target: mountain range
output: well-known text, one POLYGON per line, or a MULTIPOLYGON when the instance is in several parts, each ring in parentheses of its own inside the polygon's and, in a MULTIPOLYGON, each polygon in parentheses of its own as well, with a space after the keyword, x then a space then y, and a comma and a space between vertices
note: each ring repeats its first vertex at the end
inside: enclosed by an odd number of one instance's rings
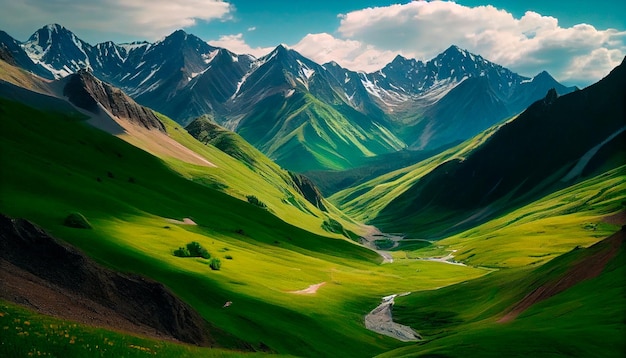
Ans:
POLYGON ((356 72, 344 68, 333 62, 320 65, 281 44, 262 58, 235 54, 225 49, 214 47, 197 37, 179 30, 154 43, 142 42, 119 44, 108 42, 90 45, 61 25, 53 24, 39 29, 24 43, 0 31, 0 46, 10 53, 19 66, 48 79, 59 78, 88 67, 96 77, 122 89, 139 103, 169 116, 184 126, 200 115, 208 115, 214 122, 236 132, 283 167, 296 171, 328 169, 339 170, 357 167, 368 158, 401 150, 432 150, 465 140, 498 122, 520 112, 552 88, 562 95, 576 89, 561 85, 545 71, 532 78, 522 76, 460 48, 452 46, 432 60, 424 62, 398 56, 381 70, 371 73, 356 72))

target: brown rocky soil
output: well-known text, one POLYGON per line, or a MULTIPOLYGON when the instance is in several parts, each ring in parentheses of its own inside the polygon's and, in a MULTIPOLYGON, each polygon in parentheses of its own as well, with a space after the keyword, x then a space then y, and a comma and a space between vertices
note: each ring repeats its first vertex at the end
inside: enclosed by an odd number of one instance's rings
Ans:
POLYGON ((162 284, 139 276, 122 274, 100 266, 77 250, 52 238, 42 230, 26 220, 12 219, 0 214, 0 298, 26 306, 38 312, 90 325, 154 337, 160 339, 169 339, 204 346, 211 346, 216 343, 210 332, 208 323, 190 306, 178 298, 162 284))
POLYGON ((530 292, 521 300, 505 311, 506 313, 498 322, 503 323, 511 321, 515 319, 523 312, 534 304, 556 295, 579 283, 584 280, 591 279, 600 275, 609 261, 615 257, 619 251, 620 247, 626 239, 626 232, 622 230, 604 240, 586 249, 590 252, 579 260, 573 263, 569 269, 560 277, 544 284, 530 292))

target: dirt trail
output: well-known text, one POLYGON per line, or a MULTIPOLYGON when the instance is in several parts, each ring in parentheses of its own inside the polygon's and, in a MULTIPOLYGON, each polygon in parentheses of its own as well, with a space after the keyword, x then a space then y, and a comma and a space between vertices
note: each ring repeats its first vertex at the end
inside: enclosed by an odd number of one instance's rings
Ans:
POLYGON ((374 332, 382 334, 399 340, 404 342, 417 341, 421 340, 422 338, 419 334, 410 327, 393 322, 392 309, 395 297, 408 295, 411 292, 400 294, 387 296, 382 298, 382 303, 365 316, 365 324, 366 328, 374 332))
POLYGON ((197 224, 192 219, 188 218, 183 218, 183 220, 170 219, 166 219, 168 222, 176 224, 185 225, 191 225, 196 226, 197 224))
POLYGON ((322 282, 317 284, 311 285, 307 288, 302 290, 294 291, 289 291, 288 293, 304 295, 302 294, 315 294, 319 288, 326 284, 326 282, 322 282))

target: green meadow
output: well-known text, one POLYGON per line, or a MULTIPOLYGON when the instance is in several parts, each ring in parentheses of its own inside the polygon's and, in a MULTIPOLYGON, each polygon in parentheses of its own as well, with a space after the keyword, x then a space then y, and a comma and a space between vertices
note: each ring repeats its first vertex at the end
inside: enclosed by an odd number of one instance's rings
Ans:
MULTIPOLYGON (((49 111, 43 112, 0 98, 0 213, 33 221, 54 236, 73 245, 103 265, 124 272, 138 273, 163 283, 210 322, 224 347, 212 349, 154 340, 39 315, 12 304, 0 301, 1 356, 49 355, 74 357, 87 356, 245 356, 270 353, 299 356, 477 356, 613 356, 624 347, 624 249, 608 264, 603 273, 531 307, 510 323, 497 323, 505 311, 532 289, 556 278, 589 252, 587 248, 621 229, 605 219, 625 209, 626 197, 626 166, 620 166, 522 206, 505 211, 488 222, 433 242, 413 233, 392 250, 394 262, 382 264, 380 255, 327 228, 334 220, 348 230, 363 235, 368 229, 360 223, 374 219, 388 203, 435 167, 452 158, 462 158, 488 139, 497 127, 425 161, 335 194, 325 213, 308 202, 293 188, 289 174, 240 138, 233 135, 230 154, 196 140, 174 121, 160 115, 170 137, 217 166, 211 167, 190 164, 171 157, 155 157, 118 138, 89 126, 83 117, 49 111), (410 295, 396 298, 394 320, 414 328, 426 339, 417 343, 405 343, 364 329, 363 317, 380 303, 381 296, 412 291, 410 295), (212 269, 207 258, 174 256, 174 250, 196 241, 222 263, 219 270, 212 269), (77 229, 63 225, 68 213, 81 213, 93 228, 77 229), (248 343, 251 348, 265 353, 241 353, 231 340, 232 336, 248 343), (323 283, 315 294, 293 293, 323 283), (467 264, 457 265, 429 260, 447 258, 467 264), (254 195, 263 205, 248 203, 247 196, 254 195), (197 225, 182 223, 188 217, 197 225)), ((296 129, 293 140, 304 139, 296 129)), ((387 248, 393 243, 379 240, 387 248)), ((330 168, 342 163, 327 163, 330 168)))
MULTIPOLYGON (((0 211, 14 217, 24 217, 45 228, 50 234, 74 245, 104 265, 126 272, 135 272, 162 282, 195 308, 213 325, 250 343, 256 348, 269 347, 274 352, 304 356, 321 355, 366 356, 404 345, 396 340, 366 331, 362 318, 386 295, 400 292, 421 290, 444 286, 484 275, 488 270, 421 261, 382 265, 378 255, 339 236, 330 237, 296 227, 278 218, 279 206, 266 196, 255 192, 272 210, 268 211, 216 189, 209 180, 197 180, 193 171, 203 172, 202 168, 154 157, 114 137, 90 127, 81 119, 53 113, 43 113, 3 99, 0 103, 3 117, 0 138, 3 166, 0 211), (204 259, 174 257, 173 251, 191 241, 198 242, 223 263, 220 271, 211 270, 204 259), (83 214, 94 227, 90 231, 63 227, 63 220, 71 211, 83 214), (326 281, 315 295, 300 295, 289 293, 326 281), (172 223, 168 219, 192 218, 197 226, 172 223), (233 301, 232 307, 222 308, 225 301, 233 301)), ((312 222, 322 222, 317 217, 310 215, 312 222)), ((196 150, 215 151, 210 146, 196 150)), ((218 166, 223 165, 211 156, 218 166)))

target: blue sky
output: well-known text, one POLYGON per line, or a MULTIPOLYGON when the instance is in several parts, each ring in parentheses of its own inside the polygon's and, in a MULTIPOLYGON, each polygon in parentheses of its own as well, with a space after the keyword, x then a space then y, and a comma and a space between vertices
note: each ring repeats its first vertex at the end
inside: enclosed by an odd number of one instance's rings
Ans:
POLYGON ((453 43, 528 77, 546 69, 557 79, 567 84, 587 85, 598 80, 619 63, 626 53, 626 2, 613 0, 565 1, 458 0, 454 2, 440 1, 388 1, 380 0, 358 1, 210 0, 56 0, 0 0, 0 28, 23 42, 37 29, 48 23, 59 23, 71 30, 84 40, 92 44, 109 40, 116 42, 143 40, 155 41, 181 28, 217 46, 225 47, 235 52, 261 56, 280 43, 285 44, 320 63, 333 60, 345 67, 356 70, 374 71, 382 67, 398 54, 427 61, 453 43))
MULTIPOLYGON (((224 35, 243 33, 250 46, 274 46, 280 43, 293 44, 297 42, 308 33, 318 33, 322 32, 333 33, 339 25, 338 15, 369 7, 384 6, 399 3, 406 3, 407 1, 372 0, 368 1, 346 1, 336 0, 300 1, 266 0, 262 1, 232 0, 235 10, 232 21, 223 21, 203 23, 188 29, 202 38, 210 39, 224 35), (256 29, 246 35, 250 28, 256 29)), ((626 1, 606 0, 583 0, 561 1, 539 0, 494 0, 490 1, 472 0, 460 0, 456 3, 469 6, 492 5, 507 10, 517 17, 521 17, 528 10, 558 18, 560 23, 566 27, 581 23, 588 23, 603 29, 611 27, 626 30, 626 1)))

